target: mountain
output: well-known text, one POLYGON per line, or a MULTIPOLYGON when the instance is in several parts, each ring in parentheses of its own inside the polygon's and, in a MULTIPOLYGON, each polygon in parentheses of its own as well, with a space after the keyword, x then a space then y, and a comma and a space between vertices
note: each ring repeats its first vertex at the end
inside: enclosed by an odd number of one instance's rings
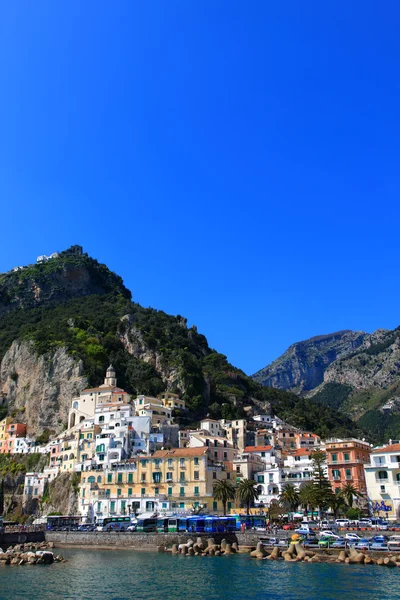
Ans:
POLYGON ((360 332, 343 331, 327 336, 321 336, 292 345, 284 354, 270 365, 253 376, 258 382, 297 392, 318 403, 322 406, 339 412, 353 421, 363 431, 367 431, 370 440, 377 442, 400 438, 400 327, 393 330, 378 330, 371 334, 360 332))
POLYGON ((346 330, 326 335, 317 336, 290 346, 286 352, 273 362, 253 375, 254 379, 262 385, 292 391, 298 394, 304 394, 315 388, 324 381, 324 374, 330 364, 352 352, 362 344, 368 334, 346 330))
POLYGON ((0 409, 0 416, 9 413, 16 419, 27 422, 28 433, 43 440, 65 428, 71 398, 87 385, 95 386, 102 382, 106 368, 111 361, 117 370, 118 383, 130 393, 154 395, 166 389, 179 393, 184 399, 189 409, 189 415, 175 415, 181 425, 191 425, 207 414, 217 418, 238 418, 256 409, 271 411, 295 425, 323 435, 338 435, 355 434, 358 428, 344 415, 312 399, 299 397, 292 393, 262 386, 230 363, 225 356, 210 348, 204 335, 200 334, 195 326, 188 327, 186 319, 179 315, 173 316, 151 308, 144 308, 132 301, 131 294, 120 277, 75 246, 40 262, 0 275, 0 387, 4 402, 0 409))

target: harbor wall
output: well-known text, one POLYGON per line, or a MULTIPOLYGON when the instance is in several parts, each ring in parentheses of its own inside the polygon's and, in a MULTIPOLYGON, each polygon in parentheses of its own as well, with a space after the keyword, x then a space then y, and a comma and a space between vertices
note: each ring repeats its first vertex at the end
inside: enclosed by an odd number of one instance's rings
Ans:
POLYGON ((198 536, 207 539, 212 536, 218 544, 224 539, 231 543, 236 542, 240 545, 245 546, 255 546, 262 536, 252 533, 235 533, 231 534, 227 533, 215 534, 208 533, 204 534, 172 533, 102 532, 67 532, 45 531, 46 541, 54 543, 56 547, 61 546, 86 546, 114 548, 114 549, 127 548, 153 551, 161 546, 170 548, 174 544, 186 543, 191 538, 195 540, 198 536))
POLYGON ((22 532, 6 533, 0 534, 0 546, 3 550, 7 548, 12 545, 28 543, 32 543, 41 542, 45 541, 45 531, 38 531, 36 532, 22 532))

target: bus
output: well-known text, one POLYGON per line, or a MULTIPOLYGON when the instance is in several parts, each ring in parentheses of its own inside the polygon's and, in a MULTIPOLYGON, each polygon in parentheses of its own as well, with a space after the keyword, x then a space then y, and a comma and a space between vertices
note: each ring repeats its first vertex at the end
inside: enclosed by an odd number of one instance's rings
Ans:
POLYGON ((157 517, 157 532, 165 533, 170 532, 177 532, 179 529, 179 518, 175 516, 171 516, 167 517, 157 517))
POLYGON ((141 518, 139 515, 137 518, 137 531, 146 533, 147 532, 156 532, 157 530, 157 521, 158 521, 156 517, 146 518, 141 518))
POLYGON ((222 517, 216 516, 207 516, 204 520, 205 525, 204 527, 204 531, 210 533, 216 533, 233 532, 237 530, 237 522, 234 516, 229 516, 222 517))
POLYGON ((82 516, 77 516, 65 515, 63 516, 47 516, 46 527, 47 530, 71 530, 77 529, 82 520, 82 516))
POLYGON ((258 529, 256 528, 265 529, 266 527, 267 517, 264 515, 254 515, 236 514, 234 515, 227 515, 231 518, 235 519, 236 526, 236 530, 240 531, 243 524, 245 523, 246 529, 258 529))
POLYGON ((128 516, 121 516, 117 517, 107 517, 103 519, 101 524, 97 527, 98 530, 103 531, 115 531, 122 532, 127 531, 127 529, 131 524, 131 518, 128 516))

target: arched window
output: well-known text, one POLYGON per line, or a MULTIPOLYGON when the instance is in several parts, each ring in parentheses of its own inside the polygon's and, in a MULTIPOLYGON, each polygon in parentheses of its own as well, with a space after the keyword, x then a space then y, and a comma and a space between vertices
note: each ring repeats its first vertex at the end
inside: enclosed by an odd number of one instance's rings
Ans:
POLYGON ((66 453, 63 457, 63 460, 66 461, 68 460, 68 456, 66 453))
POLYGON ((115 426, 115 427, 119 427, 120 425, 120 423, 116 423, 115 426))
POLYGON ((87 480, 88 482, 89 483, 93 483, 95 482, 95 478, 94 476, 90 476, 90 478, 89 476, 87 480))
POLYGON ((79 402, 77 401, 76 400, 73 404, 73 409, 78 409, 79 405, 79 402))
POLYGON ((379 479, 383 479, 387 480, 388 478, 388 473, 385 471, 379 471, 378 473, 378 477, 379 479))
POLYGON ((72 452, 69 456, 69 460, 73 460, 74 459, 74 455, 72 452))
POLYGON ((84 421, 85 419, 85 417, 83 416, 80 417, 80 422, 84 421))

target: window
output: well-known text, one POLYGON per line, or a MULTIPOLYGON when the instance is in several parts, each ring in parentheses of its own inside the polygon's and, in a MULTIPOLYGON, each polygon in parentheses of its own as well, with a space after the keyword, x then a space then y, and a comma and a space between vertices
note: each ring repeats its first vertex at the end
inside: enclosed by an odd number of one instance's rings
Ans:
POLYGON ((166 480, 168 481, 172 481, 172 474, 173 476, 172 472, 167 472, 166 475, 166 480))
POLYGON ((155 472, 151 475, 153 475, 153 482, 156 483, 160 483, 161 481, 161 473, 159 472, 155 472))
POLYGON ((126 510, 126 501, 121 501, 121 512, 124 514, 126 510))
POLYGON ((97 512, 101 512, 102 504, 103 503, 99 502, 97 504, 97 512))
POLYGON ((99 454, 99 461, 104 461, 104 454, 99 454))
POLYGON ((155 495, 159 495, 159 489, 157 486, 154 491, 155 495))
POLYGON ((346 469, 346 479, 350 479, 352 478, 351 469, 346 469))
POLYGON ((103 477, 99 476, 97 478, 97 483, 101 483, 102 482, 102 478, 103 477))
POLYGON ((132 488, 128 488, 128 496, 132 496, 132 488))
POLYGON ((194 465, 197 466, 199 465, 199 461, 198 457, 195 457, 194 460, 194 465))
POLYGON ((122 473, 118 473, 117 477, 117 481, 118 483, 122 483, 122 473))
POLYGON ((82 497, 86 496, 85 495, 85 490, 83 487, 82 492, 82 497))
POLYGON ((180 487, 180 496, 184 496, 185 494, 185 489, 184 487, 180 487))
POLYGON ((182 502, 179 504, 179 508, 184 509, 185 508, 185 504, 186 503, 182 502))
POLYGON ((185 474, 184 472, 180 472, 180 481, 185 481, 185 474))
POLYGON ((337 462, 337 454, 332 454, 331 457, 332 462, 337 462))
POLYGON ((110 504, 110 511, 111 513, 115 513, 115 501, 111 501, 110 504))
POLYGON ((227 459, 227 452, 224 452, 224 459, 227 459))
POLYGON ((388 478, 388 473, 385 471, 379 471, 378 474, 378 478, 381 479, 387 480, 388 478))
POLYGON ((270 473, 269 476, 269 482, 273 482, 273 474, 270 473))
POLYGON ((172 487, 168 487, 168 495, 171 496, 172 494, 172 487))
POLYGON ((218 502, 214 501, 213 504, 213 511, 217 511, 218 509, 218 502))
POLYGON ((122 495, 122 491, 119 487, 117 490, 117 495, 120 496, 122 495))
POLYGON ((186 459, 182 458, 180 460, 180 467, 182 467, 180 468, 185 467, 185 460, 186 459))
POLYGON ((147 460, 143 459, 140 461, 142 467, 146 467, 147 465, 147 460))
POLYGON ((105 452, 105 445, 103 444, 101 444, 96 447, 96 452, 105 452))
POLYGON ((95 482, 95 478, 94 476, 90 476, 87 481, 89 482, 87 483, 93 483, 95 482))
POLYGON ((260 483, 264 483, 264 475, 258 475, 257 478, 257 482, 260 483))
POLYGON ((106 496, 108 496, 109 498, 110 494, 110 489, 106 489, 106 496))
POLYGON ((332 475, 334 479, 340 479, 340 470, 332 470, 332 475))
POLYGON ((105 418, 102 414, 99 418, 99 423, 103 423, 105 420, 105 418))
POLYGON ((194 480, 199 480, 199 471, 194 471, 194 480))
POLYGON ((218 478, 216 477, 216 473, 217 472, 213 471, 213 479, 214 479, 218 478))
POLYGON ((381 493, 385 493, 385 485, 380 485, 380 489, 381 493))
POLYGON ((173 463, 172 459, 168 459, 168 466, 170 469, 173 465, 173 463))
POLYGON ((147 488, 141 488, 141 495, 145 495, 146 489, 147 488))
POLYGON ((108 474, 107 477, 107 481, 108 483, 112 483, 112 474, 108 474))
POLYGON ((146 473, 142 473, 141 476, 141 482, 146 482, 146 473))
POLYGON ((266 453, 265 452, 261 452, 261 457, 265 457, 266 453))
POLYGON ((229 512, 230 511, 232 507, 232 502, 229 501, 227 504, 227 508, 229 512))
POLYGON ((350 457, 348 453, 344 453, 344 459, 345 461, 349 461, 350 459, 350 457))
POLYGON ((194 493, 195 495, 199 495, 199 488, 200 487, 196 486, 194 488, 194 493))
POLYGON ((133 473, 129 473, 128 476, 128 483, 133 483, 133 473))

